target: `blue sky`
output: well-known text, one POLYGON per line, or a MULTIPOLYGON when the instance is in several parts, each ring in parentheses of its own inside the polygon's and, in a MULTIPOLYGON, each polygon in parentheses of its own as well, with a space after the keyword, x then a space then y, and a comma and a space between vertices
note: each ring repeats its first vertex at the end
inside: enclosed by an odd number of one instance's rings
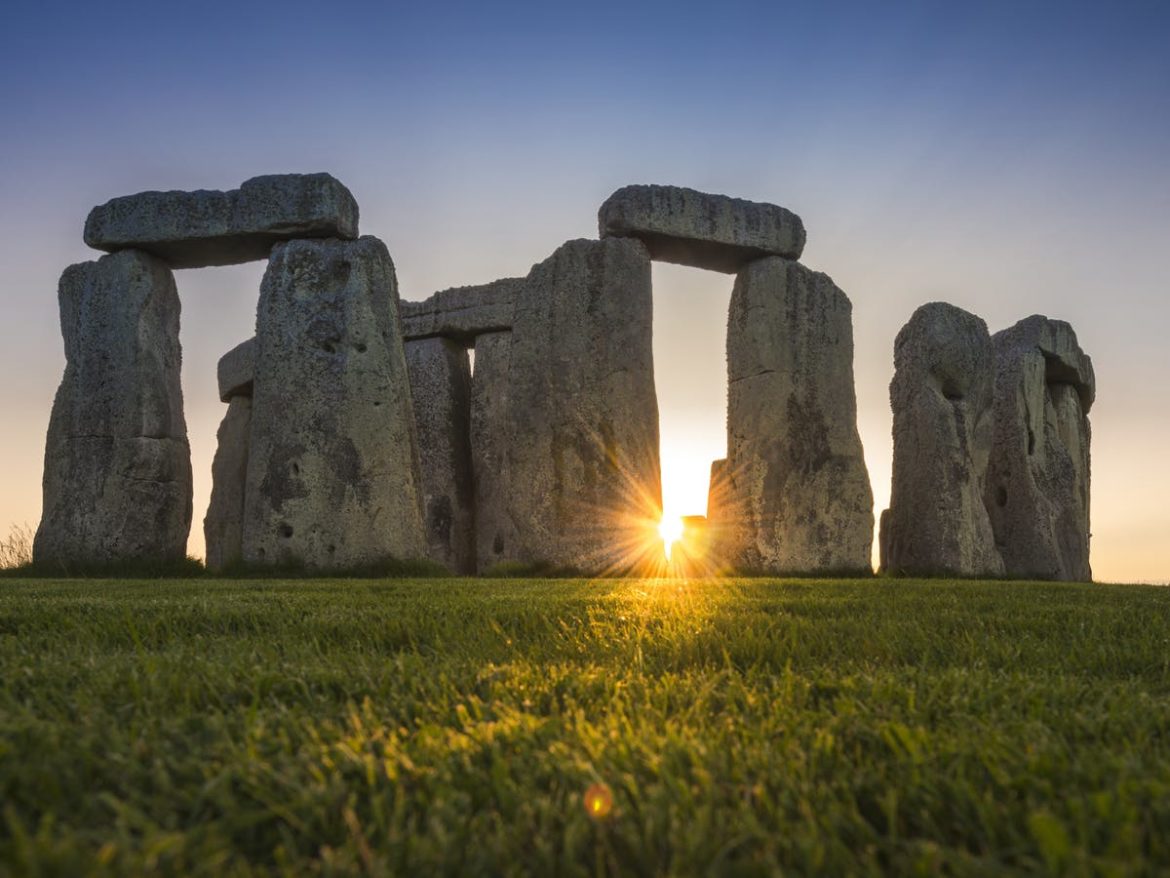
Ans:
MULTIPOLYGON (((833 276, 854 301, 859 418, 879 504, 889 491, 889 384, 893 336, 919 303, 942 298, 982 315, 994 331, 1036 311, 1071 321, 1096 363, 1101 387, 1094 423, 1094 564, 1102 578, 1170 579, 1170 480, 1161 457, 1170 422, 1166 241, 1170 239, 1170 4, 955 3, 281 4, 6 4, 0 16, 0 325, 0 399, 12 421, 0 438, 3 463, 0 523, 37 520, 43 430, 62 363, 54 296, 62 267, 94 256, 79 239, 88 208, 116 195, 153 188, 229 188, 258 173, 329 170, 351 187, 362 206, 363 231, 385 238, 397 263, 404 298, 421 298, 438 288, 523 273, 567 238, 596 235, 596 208, 613 189, 635 181, 672 183, 782 204, 801 214, 810 232, 804 262, 833 276)), ((682 468, 717 452, 722 433, 723 323, 730 277, 656 268, 656 365, 665 438, 682 468)), ((198 534, 219 404, 214 398, 214 360, 250 331, 261 265, 178 273, 184 308, 185 392, 196 465, 198 534)), ((667 472, 668 490, 693 476, 667 472)))

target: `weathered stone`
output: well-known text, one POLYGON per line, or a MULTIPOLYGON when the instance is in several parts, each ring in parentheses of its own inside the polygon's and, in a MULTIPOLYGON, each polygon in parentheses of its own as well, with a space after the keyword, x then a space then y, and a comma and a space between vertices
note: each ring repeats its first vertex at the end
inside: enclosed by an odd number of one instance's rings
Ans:
POLYGON ((856 423, 851 302, 829 277, 789 260, 772 257, 749 264, 737 277, 731 298, 727 346, 729 387, 727 477, 729 489, 720 535, 720 551, 734 567, 778 573, 870 573, 873 526, 872 495, 856 423))
POLYGON ((749 262, 771 255, 797 260, 803 250, 806 236, 801 217, 782 207, 700 192, 688 188, 656 185, 635 185, 619 189, 608 198, 599 211, 600 236, 636 237, 646 244, 653 259, 729 273, 737 272, 749 262))
POLYGON ((383 242, 365 236, 357 241, 299 240, 275 246, 262 284, 257 318, 255 383, 243 535, 243 556, 246 563, 303 565, 309 568, 342 570, 425 556, 417 446, 397 305, 397 285, 393 265, 383 242))
POLYGON ((419 449, 425 526, 430 558, 459 573, 475 573, 473 482, 470 445, 470 366, 467 349, 443 337, 406 342, 405 348, 419 449))
POLYGON ((888 572, 889 568, 889 553, 890 523, 891 513, 889 508, 882 510, 879 519, 878 531, 879 549, 879 565, 878 572, 884 574, 888 572))
POLYGON ((1070 324, 1035 315, 992 337, 996 359, 994 433, 985 499, 1006 575, 1011 577, 1087 581, 1092 577, 1089 558, 1090 428, 1087 415, 1095 396, 1095 379, 1091 359, 1082 352, 1070 324))
POLYGON ((274 243, 305 238, 355 238, 358 233, 358 207, 350 191, 330 174, 275 174, 253 178, 232 191, 152 191, 116 198, 92 210, 85 224, 84 240, 90 247, 111 252, 127 248, 142 249, 167 261, 175 269, 232 264, 267 258, 274 243))
POLYGON ((39 563, 102 563, 181 560, 185 556, 192 511, 192 478, 180 380, 179 301, 171 270, 162 262, 139 251, 127 251, 67 268, 59 283, 59 304, 67 367, 54 403, 47 437, 43 489, 43 516, 35 539, 34 558, 39 563))
POLYGON ((501 561, 602 573, 623 572, 662 559, 662 545, 656 531, 661 508, 658 454, 658 424, 651 344, 652 309, 649 254, 639 242, 629 239, 568 242, 530 272, 516 302, 513 333, 477 346, 473 390, 473 437, 477 492, 476 522, 481 570, 501 561), (506 463, 495 472, 485 472, 487 449, 504 449, 506 463), (490 433, 506 424, 506 438, 490 433), (494 347, 510 342, 507 355, 494 347))
POLYGON ((893 413, 893 465, 890 508, 884 537, 887 569, 897 575, 949 575, 971 577, 1003 574, 1003 564, 995 545, 983 497, 991 445, 994 356, 985 322, 976 316, 944 302, 922 305, 898 334, 895 344, 895 374, 889 388, 893 413))
POLYGON ((255 338, 251 338, 238 345, 221 357, 217 365, 218 388, 221 401, 226 403, 238 396, 251 397, 253 393, 253 384, 255 369, 255 338))
POLYGON ((524 279, 507 278, 479 286, 458 287, 438 292, 421 302, 401 302, 404 337, 409 340, 440 336, 472 344, 478 335, 491 332, 506 331, 512 329, 514 304, 524 279))
POLYGON ((517 527, 511 516, 509 506, 512 477, 508 449, 511 419, 510 394, 511 332, 497 332, 477 336, 474 350, 475 362, 471 385, 472 389, 470 426, 474 495, 475 554, 477 571, 483 574, 498 564, 512 559, 518 550, 517 527))
POLYGON ((222 571, 240 563, 242 559, 242 536, 247 468, 249 453, 252 412, 251 397, 238 395, 231 398, 227 412, 217 432, 217 447, 212 465, 212 488, 208 510, 203 523, 206 549, 206 566, 213 571, 222 571))

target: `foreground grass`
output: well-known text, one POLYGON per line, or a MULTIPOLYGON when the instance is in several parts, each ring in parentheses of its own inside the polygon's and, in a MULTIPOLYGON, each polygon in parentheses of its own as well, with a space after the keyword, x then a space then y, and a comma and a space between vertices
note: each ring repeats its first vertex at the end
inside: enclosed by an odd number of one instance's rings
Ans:
POLYGON ((1003 873, 1158 873, 1170 869, 1170 589, 975 582, 533 581, 64 582, 0 581, 0 874, 538 874, 1003 873), (592 818, 582 805, 583 791, 600 782, 613 794, 612 812, 592 818))

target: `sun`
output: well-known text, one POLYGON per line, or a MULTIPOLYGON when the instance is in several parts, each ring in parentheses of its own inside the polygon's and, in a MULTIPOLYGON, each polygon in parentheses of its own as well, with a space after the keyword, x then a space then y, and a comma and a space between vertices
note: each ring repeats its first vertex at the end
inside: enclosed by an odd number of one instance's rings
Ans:
POLYGON ((664 515, 658 526, 658 530, 659 534, 663 540, 667 558, 669 559, 672 547, 676 541, 682 537, 684 528, 681 516, 673 515, 664 515))

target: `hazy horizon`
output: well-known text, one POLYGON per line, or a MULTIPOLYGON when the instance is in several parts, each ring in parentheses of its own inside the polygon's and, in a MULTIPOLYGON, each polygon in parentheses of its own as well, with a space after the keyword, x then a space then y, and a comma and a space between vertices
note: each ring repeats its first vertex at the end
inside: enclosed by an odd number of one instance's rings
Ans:
MULTIPOLYGON (((160 10, 143 3, 100 8, 55 3, 7 13, 0 39, 0 242, 4 429, 0 431, 0 538, 16 523, 38 521, 45 427, 64 361, 57 317, 56 281, 67 264, 100 257, 80 240, 89 208, 116 196, 149 189, 232 188, 257 173, 329 171, 351 188, 362 210, 361 230, 388 242, 404 299, 419 300, 440 289, 524 274, 567 239, 597 236, 596 210, 613 190, 630 183, 667 183, 784 205, 802 216, 809 233, 803 263, 830 275, 852 300, 859 425, 879 513, 888 500, 891 454, 889 396, 895 334, 920 304, 943 299, 981 316, 992 333, 1036 312, 1071 323, 1099 378, 1092 423, 1092 565, 1098 581, 1170 581, 1170 477, 1162 455, 1170 428, 1165 332, 1170 323, 1170 270, 1162 253, 1170 230, 1170 8, 1137 3, 1111 7, 999 4, 960 10, 919 3, 883 9, 843 3, 786 12, 768 4, 731 4, 707 13, 663 3, 558 10, 536 5, 417 7, 280 5, 280 14, 212 3, 195 10, 160 10)), ((654 264, 655 354, 667 510, 702 514, 708 467, 725 446, 725 322, 733 276, 654 264)), ((225 410, 215 391, 215 362, 251 332, 263 262, 175 272, 183 307, 184 394, 196 481, 191 549, 200 555, 216 427, 225 410)))

